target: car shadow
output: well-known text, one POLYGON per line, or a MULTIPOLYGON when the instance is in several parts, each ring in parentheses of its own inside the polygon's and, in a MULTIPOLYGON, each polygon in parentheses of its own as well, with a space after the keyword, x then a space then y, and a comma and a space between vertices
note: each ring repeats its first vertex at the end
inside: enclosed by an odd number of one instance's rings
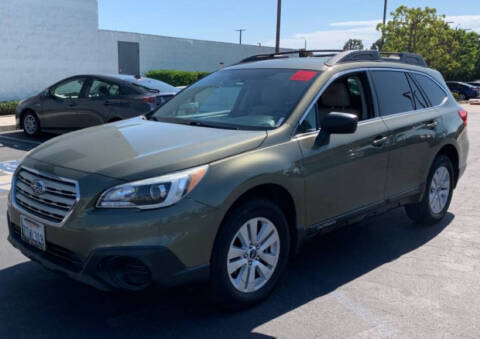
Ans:
POLYGON ((61 276, 46 271, 38 264, 26 262, 0 271, 0 337, 131 337, 135 336, 171 338, 194 337, 204 338, 226 336, 230 338, 266 337, 252 332, 255 328, 307 303, 328 294, 343 285, 427 243, 445 229, 454 219, 454 214, 448 214, 439 224, 431 226, 416 225, 408 219, 402 209, 397 209, 385 214, 316 238, 306 243, 299 255, 292 261, 274 293, 264 302, 251 308, 235 312, 222 311, 210 303, 206 284, 165 290, 157 290, 138 295, 103 293, 61 276))
POLYGON ((59 135, 54 134, 44 133, 40 135, 35 137, 30 137, 26 135, 23 131, 19 130, 4 132, 0 134, 0 147, 6 147, 23 151, 28 151, 38 146, 44 142, 49 140, 59 135))

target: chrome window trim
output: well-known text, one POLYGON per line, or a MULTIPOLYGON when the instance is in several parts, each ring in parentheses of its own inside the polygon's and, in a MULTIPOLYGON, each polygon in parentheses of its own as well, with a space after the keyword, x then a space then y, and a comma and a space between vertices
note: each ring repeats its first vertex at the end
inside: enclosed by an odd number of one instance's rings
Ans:
POLYGON ((46 173, 38 171, 28 167, 24 166, 20 166, 13 176, 11 186, 11 199, 13 207, 22 214, 39 222, 51 226, 58 227, 62 227, 69 218, 73 212, 76 205, 80 199, 80 194, 79 185, 77 181, 70 179, 46 173), (23 169, 43 177, 66 182, 67 182, 75 185, 76 197, 75 202, 72 206, 70 211, 66 214, 61 223, 52 222, 44 219, 27 211, 22 207, 18 205, 15 198, 16 182, 16 177, 18 172, 23 169))
POLYGON ((392 117, 402 116, 415 113, 415 112, 435 109, 445 104, 449 96, 448 93, 440 83, 430 75, 421 71, 398 68, 382 67, 361 67, 359 68, 354 68, 335 73, 322 87, 307 107, 295 127, 292 134, 292 139, 298 136, 300 137, 320 132, 320 127, 315 131, 306 132, 297 134, 297 130, 306 117, 309 111, 332 82, 333 82, 340 77, 352 73, 374 71, 392 71, 408 73, 416 73, 425 76, 436 83, 444 92, 446 96, 442 103, 438 105, 429 107, 421 110, 415 110, 391 114, 384 116, 378 116, 365 120, 359 122, 359 125, 364 122, 377 119, 386 119, 392 117))

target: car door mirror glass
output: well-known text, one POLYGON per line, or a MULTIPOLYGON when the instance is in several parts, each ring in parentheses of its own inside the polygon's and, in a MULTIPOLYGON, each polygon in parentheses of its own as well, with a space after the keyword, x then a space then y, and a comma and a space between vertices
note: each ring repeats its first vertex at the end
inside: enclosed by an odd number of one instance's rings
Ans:
POLYGON ((358 116, 354 114, 337 112, 331 112, 325 116, 321 124, 321 131, 328 134, 350 134, 355 132, 357 128, 358 122, 358 116))

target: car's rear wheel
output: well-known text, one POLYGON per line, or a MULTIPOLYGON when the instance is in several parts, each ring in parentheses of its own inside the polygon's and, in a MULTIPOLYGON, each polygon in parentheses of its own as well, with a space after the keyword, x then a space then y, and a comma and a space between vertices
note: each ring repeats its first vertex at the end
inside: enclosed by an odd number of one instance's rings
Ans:
POLYGON ((408 216, 413 220, 419 223, 426 224, 432 224, 441 220, 446 214, 450 204, 453 192, 454 184, 454 173, 452 163, 448 157, 440 154, 435 160, 429 174, 426 187, 422 201, 420 203, 408 205, 405 208, 408 216))
POLYGON ((274 204, 265 200, 253 200, 237 207, 226 219, 217 238, 212 259, 212 279, 211 283, 213 296, 216 302, 228 307, 234 307, 245 306, 259 301, 268 296, 273 289, 288 261, 290 246, 290 237, 287 221, 282 211, 274 204))
POLYGON ((36 136, 41 133, 40 132, 40 124, 39 120, 37 116, 34 112, 30 111, 26 112, 22 116, 21 124, 25 133, 29 136, 36 136))

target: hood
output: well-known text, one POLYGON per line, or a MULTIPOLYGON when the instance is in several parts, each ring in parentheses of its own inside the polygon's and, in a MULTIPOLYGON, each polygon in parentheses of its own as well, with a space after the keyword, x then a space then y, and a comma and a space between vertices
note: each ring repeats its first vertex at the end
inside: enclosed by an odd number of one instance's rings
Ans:
POLYGON ((82 130, 54 138, 33 150, 28 157, 54 165, 90 173, 95 173, 128 181, 151 177, 204 164, 230 156, 251 150, 261 145, 266 136, 266 131, 248 131, 221 129, 150 121, 139 118, 135 118, 114 123, 82 130))

